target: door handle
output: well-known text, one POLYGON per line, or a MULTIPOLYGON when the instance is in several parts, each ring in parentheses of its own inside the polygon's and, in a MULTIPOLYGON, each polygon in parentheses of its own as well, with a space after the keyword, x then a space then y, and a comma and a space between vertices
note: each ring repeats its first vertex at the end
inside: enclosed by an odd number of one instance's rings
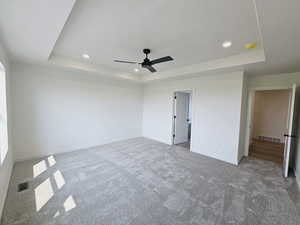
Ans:
POLYGON ((284 134, 284 137, 296 138, 296 135, 294 135, 284 134))

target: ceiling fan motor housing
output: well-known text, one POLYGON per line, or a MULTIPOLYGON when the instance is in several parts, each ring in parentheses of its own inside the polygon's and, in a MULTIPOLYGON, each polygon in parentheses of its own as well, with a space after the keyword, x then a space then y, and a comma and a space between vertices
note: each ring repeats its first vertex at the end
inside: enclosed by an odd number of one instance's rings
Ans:
POLYGON ((148 69, 151 73, 157 72, 155 68, 152 65, 165 62, 171 61, 174 59, 170 56, 167 56, 153 60, 151 60, 148 58, 148 54, 150 54, 151 50, 149 49, 143 49, 143 52, 146 56, 142 63, 133 62, 129 61, 115 60, 115 62, 123 63, 136 64, 140 64, 142 68, 144 68, 148 69))
POLYGON ((147 55, 148 54, 150 54, 151 50, 149 49, 143 49, 143 53, 147 55))
POLYGON ((152 65, 150 60, 147 58, 145 58, 141 65, 143 66, 141 67, 150 66, 152 65))
POLYGON ((149 49, 143 49, 143 53, 146 54, 146 57, 142 63, 141 62, 142 67, 151 66, 152 65, 150 60, 148 58, 148 54, 152 51, 149 49))

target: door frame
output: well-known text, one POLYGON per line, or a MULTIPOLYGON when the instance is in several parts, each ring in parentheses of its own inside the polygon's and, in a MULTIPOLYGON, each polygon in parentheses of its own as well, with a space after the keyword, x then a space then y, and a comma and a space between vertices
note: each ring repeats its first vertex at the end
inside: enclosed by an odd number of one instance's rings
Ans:
POLYGON ((190 94, 190 99, 189 104, 191 104, 191 112, 192 116, 191 129, 190 146, 189 152, 190 151, 192 150, 193 130, 193 122, 195 117, 194 108, 194 89, 177 89, 173 91, 172 98, 172 121, 171 138, 171 142, 173 146, 174 144, 174 136, 173 136, 175 133, 175 119, 174 117, 176 112, 176 108, 175 98, 176 92, 185 92, 190 94))
MULTIPOLYGON (((283 86, 265 87, 249 88, 248 91, 247 109, 246 124, 246 133, 244 155, 247 157, 249 154, 249 149, 251 141, 252 128, 254 112, 255 102, 255 92, 260 91, 264 91, 275 90, 273 91, 280 90, 292 90, 292 88, 293 86, 288 85, 290 86, 283 86)), ((290 111, 290 103, 291 99, 289 97, 289 106, 288 111, 290 111)), ((288 117, 286 123, 288 123, 288 119, 290 119, 288 117)))

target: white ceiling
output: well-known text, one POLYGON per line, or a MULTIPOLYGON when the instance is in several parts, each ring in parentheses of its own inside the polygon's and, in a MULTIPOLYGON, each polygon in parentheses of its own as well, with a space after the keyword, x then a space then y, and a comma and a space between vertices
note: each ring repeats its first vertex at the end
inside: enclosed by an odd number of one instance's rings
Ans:
POLYGON ((253 74, 257 75, 266 74, 274 74, 294 72, 300 71, 300 0, 287 0, 289 1, 277 0, 267 1, 257 0, 257 10, 264 43, 264 48, 266 56, 266 62, 261 64, 246 66, 245 68, 248 74, 253 74))
POLYGON ((262 1, 248 0, 190 0, 186 1, 178 0, 129 0, 125 1, 111 0, 86 0, 82 1, 70 0, 48 0, 38 1, 0 0, 0 33, 13 61, 26 61, 82 70, 109 76, 114 76, 129 79, 146 81, 156 79, 237 67, 244 67, 249 74, 259 74, 300 71, 299 31, 298 27, 300 3, 296 0, 284 1, 280 0, 262 1), (163 64, 155 65, 159 73, 151 74, 143 69, 136 74, 133 70, 135 65, 113 63, 114 59, 137 61, 142 61, 144 57, 142 48, 150 48, 152 52, 149 57, 153 59, 168 55, 172 56, 176 60, 163 64), (258 48, 254 50, 245 50, 243 46, 249 42, 258 42, 258 48), (227 40, 233 41, 232 47, 227 49, 222 48, 222 42, 227 40), (81 57, 83 53, 89 54, 91 58, 87 61, 81 57))
POLYGON ((105 0, 99 1, 91 0, 77 1, 77 2, 63 31, 54 49, 53 54, 70 58, 81 60, 81 55, 86 51, 91 57, 91 62, 109 67, 120 71, 124 70, 128 72, 134 71, 132 65, 114 63, 113 59, 122 59, 141 62, 144 58, 142 48, 150 48, 152 52, 149 57, 154 58, 170 55, 176 60, 174 62, 156 65, 160 72, 188 65, 195 64, 240 53, 244 51, 243 47, 245 43, 252 41, 259 41, 259 32, 257 28, 256 17, 252 1, 228 0, 224 1, 216 0, 190 0, 186 1, 178 0, 154 0, 150 1, 132 0, 123 1, 115 0, 105 0), (231 40, 235 44, 229 49, 224 49, 220 46, 226 40, 231 40), (233 11, 231 5, 236 5, 233 11), (236 30, 240 30, 237 37, 236 30))
POLYGON ((44 0, 40 1, 34 0, 28 0, 24 1, 16 0, 0 0, 0 35, 9 52, 9 54, 14 60, 39 61, 47 61, 69 15, 76 0, 44 0))

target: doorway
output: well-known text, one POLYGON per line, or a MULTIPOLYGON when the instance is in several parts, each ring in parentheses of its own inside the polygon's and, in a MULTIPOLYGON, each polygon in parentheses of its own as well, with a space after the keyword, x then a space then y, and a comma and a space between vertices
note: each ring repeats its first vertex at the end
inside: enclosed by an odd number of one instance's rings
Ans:
POLYGON ((288 122, 289 106, 289 102, 291 91, 289 90, 263 90, 261 91, 256 91, 254 94, 254 106, 252 128, 249 150, 249 155, 255 158, 272 161, 281 164, 283 163, 284 153, 284 145, 285 139, 284 135, 288 132, 288 122))
POLYGON ((298 88, 294 84, 292 88, 280 89, 275 89, 267 90, 269 89, 251 90, 249 93, 248 110, 246 148, 246 155, 252 157, 264 160, 272 161, 281 165, 283 169, 283 176, 287 177, 295 149, 295 145, 297 129, 297 121, 299 109, 297 101, 299 93, 298 88))
POLYGON ((174 93, 173 112, 173 144, 184 148, 190 151, 191 135, 192 113, 192 106, 191 102, 192 95, 192 91, 179 91, 174 93))

